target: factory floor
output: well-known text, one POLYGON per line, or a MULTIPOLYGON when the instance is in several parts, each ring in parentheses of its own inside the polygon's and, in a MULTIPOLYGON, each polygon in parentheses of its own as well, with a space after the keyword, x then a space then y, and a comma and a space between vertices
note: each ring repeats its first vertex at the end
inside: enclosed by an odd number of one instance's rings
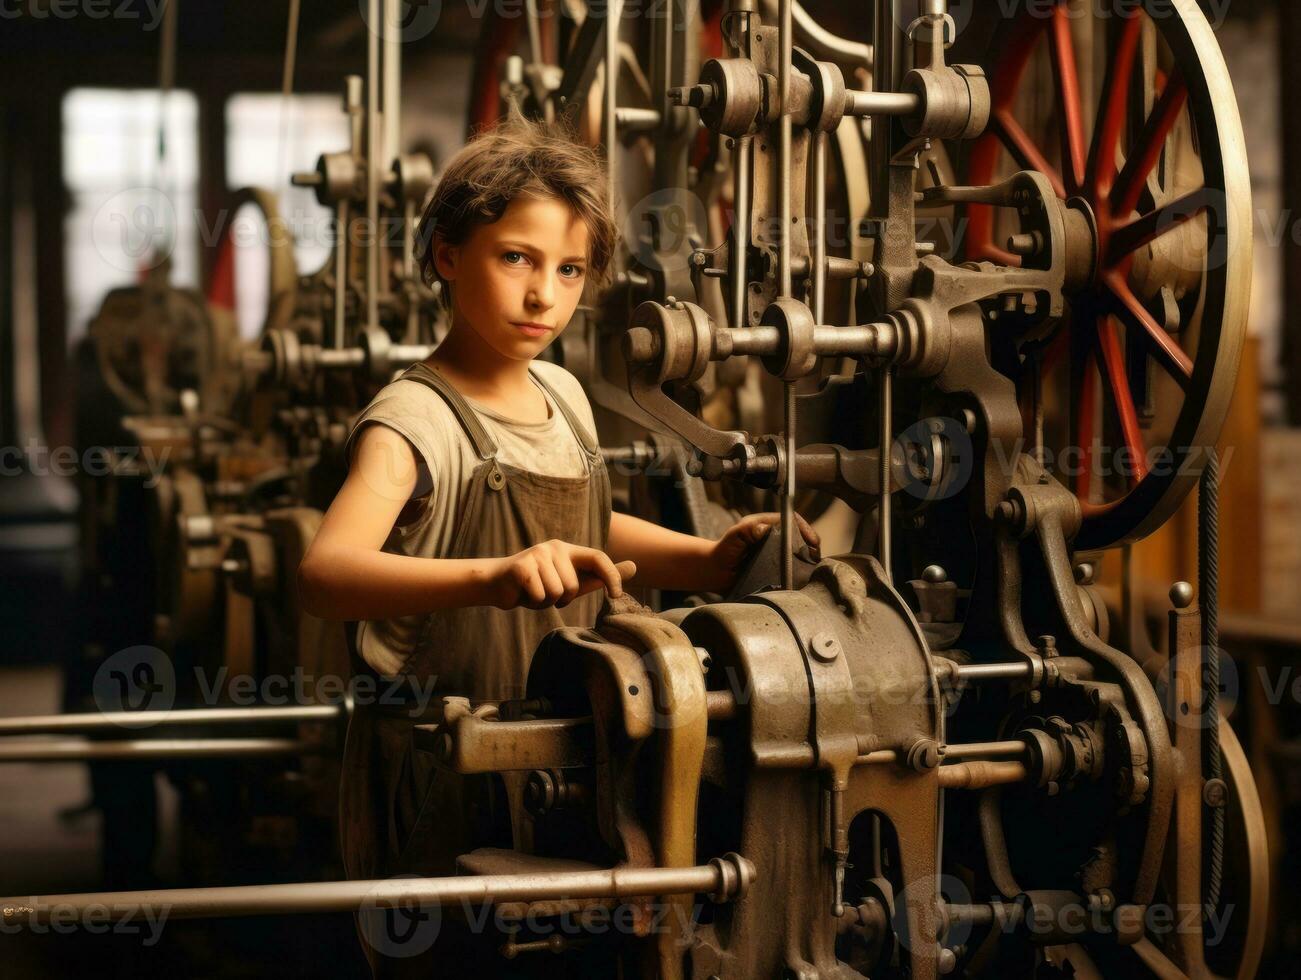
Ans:
MULTIPOLYGON (((92 974, 101 980, 163 978, 198 980, 260 980, 264 978, 368 978, 351 914, 172 922, 157 914, 110 928, 96 920, 47 927, 41 934, 0 927, 0 974, 6 980, 58 980, 92 974)), ((0 764, 0 896, 13 898, 104 890, 106 860, 112 866, 114 853, 105 853, 104 818, 99 810, 84 808, 92 796, 90 769, 82 763, 0 764)), ((0 717, 61 712, 64 664, 68 663, 76 611, 68 571, 72 553, 48 550, 0 554, 0 717)), ((132 888, 193 886, 213 883, 184 879, 179 869, 179 809, 176 790, 163 775, 143 773, 145 787, 151 778, 157 801, 157 832, 151 860, 117 862, 116 873, 128 875, 132 888)), ((237 869, 248 883, 258 883, 257 867, 237 869)), ((111 785, 117 771, 109 769, 101 777, 111 785)), ((138 771, 132 786, 141 785, 138 771)))

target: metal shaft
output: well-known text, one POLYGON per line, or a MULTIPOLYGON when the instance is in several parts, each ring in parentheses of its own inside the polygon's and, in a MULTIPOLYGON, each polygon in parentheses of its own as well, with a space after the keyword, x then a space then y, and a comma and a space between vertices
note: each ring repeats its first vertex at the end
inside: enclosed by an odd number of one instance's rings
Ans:
POLYGON ((281 724, 318 721, 325 722, 340 720, 347 716, 344 704, 332 705, 326 704, 276 707, 240 708, 185 709, 155 712, 130 711, 0 718, 0 736, 44 734, 65 734, 164 728, 199 727, 218 725, 255 725, 272 723, 281 724))
MULTIPOLYGON (((380 73, 379 59, 380 53, 378 32, 373 28, 367 32, 367 151, 366 155, 367 201, 366 326, 378 325, 379 254, 380 238, 378 227, 378 214, 381 167, 381 125, 379 103, 380 73)), ((379 25, 381 13, 380 0, 368 0, 369 24, 379 25)))
POLYGON ((49 921, 52 913, 62 916, 107 908, 115 915, 134 914, 142 909, 166 910, 169 920, 331 912, 497 902, 526 902, 552 899, 615 898, 706 893, 727 900, 741 895, 755 876, 752 862, 731 853, 706 865, 683 868, 620 868, 577 872, 320 882, 251 886, 74 894, 0 899, 4 926, 38 925, 49 921))
POLYGON ((383 144, 381 154, 385 173, 400 153, 401 137, 401 60, 402 38, 400 25, 404 4, 399 0, 384 0, 385 9, 383 59, 382 65, 383 81, 383 144))
POLYGON ((294 739, 255 738, 241 739, 215 739, 91 741, 76 739, 65 739, 50 741, 33 741, 19 740, 0 744, 0 763, 167 760, 172 759, 235 758, 297 756, 321 753, 322 747, 294 739))
MULTIPOLYGON (((790 112, 791 74, 793 49, 792 0, 779 0, 779 86, 781 102, 777 183, 779 194, 780 244, 779 257, 780 296, 784 298, 792 297, 792 203, 791 199, 792 119, 790 112)), ((794 561, 793 556, 795 528, 794 496, 796 491, 797 415, 796 389, 793 381, 784 383, 784 438, 786 463, 781 500, 782 585, 786 591, 794 588, 794 561)))

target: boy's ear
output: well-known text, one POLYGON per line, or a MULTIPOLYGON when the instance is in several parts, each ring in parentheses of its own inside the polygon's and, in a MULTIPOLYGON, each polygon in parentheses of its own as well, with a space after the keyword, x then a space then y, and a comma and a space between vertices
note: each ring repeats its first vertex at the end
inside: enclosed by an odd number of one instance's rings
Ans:
POLYGON ((436 237, 433 244, 433 261, 438 274, 444 279, 450 282, 456 278, 456 271, 460 256, 460 247, 446 243, 441 237, 436 237))

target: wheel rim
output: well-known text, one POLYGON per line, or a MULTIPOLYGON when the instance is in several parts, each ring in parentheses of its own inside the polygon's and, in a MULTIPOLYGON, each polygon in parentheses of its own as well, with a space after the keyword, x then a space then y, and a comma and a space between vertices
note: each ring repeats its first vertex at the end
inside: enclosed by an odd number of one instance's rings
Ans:
MULTIPOLYGON (((970 184, 991 184, 1009 167, 1041 171, 1061 197, 1090 212, 1099 238, 1094 280, 1070 298, 1068 316, 1039 350, 1047 398, 1056 397, 1055 418, 1048 424, 1059 444, 1052 469, 1080 498, 1084 519, 1078 542, 1083 548, 1103 548, 1139 539, 1163 524, 1196 482, 1225 418, 1242 348, 1251 270, 1250 193, 1241 127, 1228 74, 1210 27, 1192 0, 1149 0, 1141 10, 1097 23, 1111 31, 1098 99, 1082 90, 1074 42, 1079 18, 1061 1, 1044 16, 1027 10, 1014 17, 992 49, 1001 55, 990 68, 992 107, 990 128, 972 147, 968 167, 970 184), (1056 140, 1038 142, 1018 119, 1017 102, 1036 55, 1051 65, 1056 140), (1153 308, 1160 303, 1169 315, 1159 319, 1153 308), (1098 106, 1091 128, 1086 109, 1098 106)), ((967 258, 1016 265, 1020 261, 996 243, 997 215, 989 206, 971 206, 966 231, 967 258)))

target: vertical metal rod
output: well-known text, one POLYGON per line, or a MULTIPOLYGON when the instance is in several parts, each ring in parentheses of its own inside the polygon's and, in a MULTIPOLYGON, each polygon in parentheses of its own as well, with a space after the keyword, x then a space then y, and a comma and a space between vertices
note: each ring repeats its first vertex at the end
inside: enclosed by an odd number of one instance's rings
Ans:
POLYGON ((734 169, 733 181, 734 191, 733 250, 731 257, 731 283, 733 291, 732 327, 737 330, 749 325, 746 315, 748 283, 747 257, 749 244, 753 147, 752 136, 742 136, 734 141, 733 165, 734 169))
MULTIPOLYGON (((873 40, 874 50, 873 89, 884 92, 897 92, 897 80, 899 44, 902 27, 909 20, 899 21, 898 0, 877 0, 873 40)), ((872 197, 870 211, 872 216, 878 218, 888 217, 890 195, 885 191, 889 186, 890 136, 892 121, 887 117, 880 117, 872 121, 872 137, 869 156, 872 181, 871 186, 877 189, 872 197)))
POLYGON ((820 130, 813 135, 812 157, 813 189, 813 203, 810 223, 815 225, 816 231, 811 227, 813 272, 812 281, 812 310, 815 324, 825 323, 826 259, 826 235, 825 230, 826 198, 827 134, 820 130))
POLYGON ((332 339, 332 348, 341 349, 344 345, 348 266, 349 202, 345 199, 337 203, 335 223, 338 239, 335 251, 334 315, 332 339))
MULTIPOLYGON (((375 326, 378 322, 379 255, 378 215, 379 183, 381 168, 381 126, 379 104, 380 74, 379 58, 380 52, 378 31, 372 29, 368 31, 367 62, 367 112, 366 116, 367 138, 367 254, 366 277, 366 326, 375 326)), ((381 24, 380 0, 368 0, 370 25, 381 24)))
POLYGON ((401 139, 401 54, 402 40, 400 27, 402 0, 384 0, 385 8, 383 62, 383 136, 382 157, 385 173, 400 153, 401 139))
MULTIPOLYGON (((779 0, 779 86, 781 102, 777 183, 779 190, 780 244, 779 257, 780 296, 788 299, 792 294, 792 204, 791 200, 792 120, 790 113, 790 88, 793 51, 792 0, 779 0)), ((784 416, 785 468, 781 505, 782 583, 786 591, 794 588, 794 564, 793 557, 795 526, 794 503, 796 488, 796 452, 797 402, 794 382, 788 380, 784 386, 784 416)))
POLYGON ((543 62, 543 56, 540 31, 539 14, 537 0, 527 0, 526 6, 528 39, 530 46, 530 54, 533 65, 540 66, 543 62))
MULTIPOLYGON (((605 88, 605 142, 607 158, 608 198, 611 207, 615 206, 617 183, 617 86, 619 74, 619 57, 618 44, 623 0, 609 0, 606 5, 605 88)), ((594 12, 588 16, 595 16, 594 12)))
POLYGON ((879 456, 881 492, 879 506, 878 556, 888 582, 892 582, 891 520, 892 458, 893 435, 892 372, 890 364, 881 366, 879 377, 880 452, 879 456))

